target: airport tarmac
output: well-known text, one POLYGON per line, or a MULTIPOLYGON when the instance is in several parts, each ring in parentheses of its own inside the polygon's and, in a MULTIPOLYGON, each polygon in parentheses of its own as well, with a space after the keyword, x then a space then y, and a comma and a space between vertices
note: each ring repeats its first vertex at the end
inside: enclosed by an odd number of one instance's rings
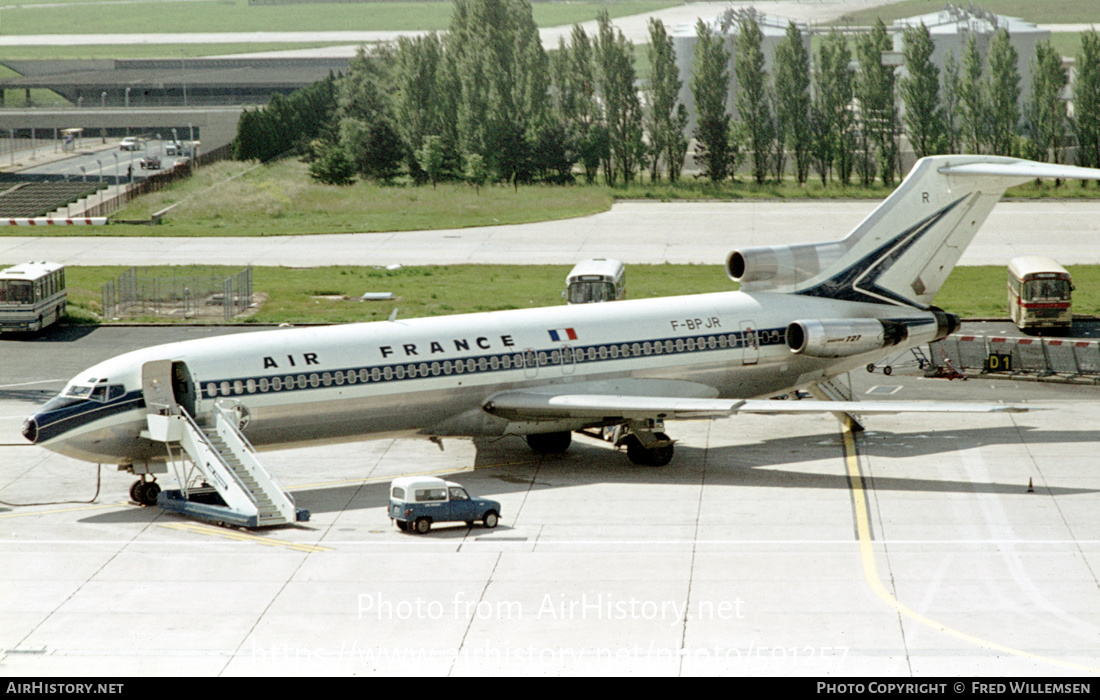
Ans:
POLYGON ((848 439, 832 417, 739 416, 729 420, 669 423, 669 433, 679 441, 674 461, 665 468, 637 468, 605 444, 583 437, 561 458, 537 458, 516 437, 489 444, 447 439, 444 452, 428 441, 384 440, 264 453, 265 461, 313 518, 300 526, 252 532, 220 528, 125 502, 132 476, 64 458, 22 442, 19 422, 78 369, 131 348, 220 329, 99 328, 22 341, 0 340, 0 625, 0 673, 11 676, 399 674, 434 675, 506 674, 1033 675, 1077 675, 1100 672, 1100 475, 1096 470, 1098 388, 975 378, 964 382, 853 372, 854 393, 875 398, 1011 401, 1048 409, 1020 414, 875 416, 866 420, 867 431, 848 439), (386 485, 395 475, 437 473, 504 504, 499 528, 436 527, 426 537, 399 533, 386 517, 386 485))

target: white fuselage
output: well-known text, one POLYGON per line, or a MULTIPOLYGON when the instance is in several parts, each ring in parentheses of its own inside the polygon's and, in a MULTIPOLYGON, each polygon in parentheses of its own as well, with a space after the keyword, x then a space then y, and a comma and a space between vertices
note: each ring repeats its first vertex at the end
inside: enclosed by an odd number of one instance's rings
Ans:
POLYGON ((488 398, 503 391, 556 386, 583 394, 586 386, 623 378, 676 380, 678 393, 688 386, 700 398, 749 398, 786 392, 928 340, 936 325, 931 313, 910 307, 858 303, 782 294, 721 293, 310 328, 291 328, 167 344, 121 355, 82 372, 70 385, 122 384, 125 395, 89 411, 79 406, 66 409, 71 415, 38 413, 39 444, 83 460, 124 464, 163 460, 164 445, 138 436, 146 426, 148 392, 142 393, 142 370, 146 363, 168 360, 177 364, 173 398, 201 419, 217 401, 239 404, 246 421, 242 429, 257 448, 391 436, 494 436, 578 429, 594 423, 590 420, 514 423, 482 410, 488 398), (897 318, 924 330, 900 345, 839 359, 792 354, 785 342, 786 327, 797 318, 897 318))

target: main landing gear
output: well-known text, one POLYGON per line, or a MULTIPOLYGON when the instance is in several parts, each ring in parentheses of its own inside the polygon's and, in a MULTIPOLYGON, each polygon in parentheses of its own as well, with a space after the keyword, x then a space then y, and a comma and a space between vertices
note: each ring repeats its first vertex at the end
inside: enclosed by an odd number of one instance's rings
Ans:
POLYGON ((571 444, 571 432, 567 431, 559 431, 561 432, 540 433, 530 434, 526 436, 527 443, 532 450, 539 454, 560 454, 565 452, 571 444))
POLYGON ((143 506, 152 506, 157 504, 157 500, 161 489, 155 480, 147 481, 143 474, 142 478, 136 481, 131 485, 129 493, 131 500, 143 506))
POLYGON ((668 435, 662 432, 639 431, 630 433, 623 438, 621 444, 625 445, 628 457, 634 465, 655 467, 664 466, 670 462, 674 453, 674 441, 670 439, 668 435))
MULTIPOLYGON (((663 426, 658 422, 648 422, 637 426, 625 424, 607 427, 596 433, 581 431, 585 434, 611 442, 617 447, 625 447, 629 460, 636 465, 652 467, 665 466, 673 459, 675 441, 662 431, 663 426)), ((559 432, 531 434, 525 436, 529 446, 537 454, 560 454, 565 452, 571 444, 571 434, 568 430, 559 432)))

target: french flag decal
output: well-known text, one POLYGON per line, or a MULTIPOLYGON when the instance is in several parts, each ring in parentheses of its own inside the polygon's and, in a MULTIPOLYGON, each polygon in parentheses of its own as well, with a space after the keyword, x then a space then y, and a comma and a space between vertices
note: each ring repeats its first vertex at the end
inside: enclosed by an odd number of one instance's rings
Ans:
POLYGON ((573 328, 568 328, 564 329, 549 330, 548 332, 552 341, 557 342, 568 340, 577 340, 578 336, 573 328))

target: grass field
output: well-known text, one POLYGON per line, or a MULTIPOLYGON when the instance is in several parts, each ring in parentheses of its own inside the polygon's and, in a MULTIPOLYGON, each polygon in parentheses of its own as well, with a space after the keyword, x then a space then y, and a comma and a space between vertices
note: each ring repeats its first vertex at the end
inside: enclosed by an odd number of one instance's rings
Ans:
MULTIPOLYGON (((790 199, 884 198, 891 190, 880 185, 869 187, 831 185, 825 188, 815 179, 800 187, 793 183, 757 185, 748 180, 715 184, 689 177, 676 184, 642 182, 614 188, 603 185, 529 185, 516 188, 506 185, 482 187, 479 191, 464 183, 442 183, 437 187, 360 182, 348 187, 325 186, 310 180, 304 164, 292 159, 257 168, 240 178, 228 180, 253 165, 228 160, 198 170, 196 175, 162 191, 143 196, 110 216, 111 225, 91 232, 61 228, 51 230, 49 235, 170 236, 255 236, 385 232, 453 228, 566 219, 607 211, 615 199, 686 200, 733 200, 751 198, 790 199), (112 223, 120 221, 146 220, 154 213, 178 203, 156 226, 112 223)), ((1083 188, 1075 182, 1057 187, 1048 182, 1015 187, 1007 196, 1023 198, 1100 197, 1096 185, 1083 188)), ((18 235, 19 231, 0 227, 0 236, 18 235)))
MULTIPOLYGON (((409 267, 397 270, 340 266, 304 269, 260 267, 254 269, 254 289, 269 298, 257 312, 242 323, 306 323, 378 321, 386 319, 395 307, 404 318, 559 305, 569 266, 496 266, 409 267), (373 302, 349 301, 367 292, 393 292, 395 301, 373 302)), ((727 278, 721 265, 665 265, 629 265, 627 275, 627 296, 634 299, 734 290, 738 286, 727 278)), ((1004 267, 958 267, 935 300, 936 305, 965 317, 1007 317, 1004 267)), ((67 267, 70 321, 101 322, 100 286, 125 271, 124 267, 67 267)), ((1076 286, 1074 309, 1077 314, 1100 315, 1100 266, 1069 266, 1076 286)), ((159 268, 159 274, 189 274, 193 268, 184 267, 159 268)), ((224 275, 236 274, 240 268, 223 267, 224 275)))
POLYGON ((177 235, 224 235, 247 236, 416 230, 522 223, 575 217, 608 210, 613 198, 605 187, 526 186, 515 190, 509 186, 482 187, 479 191, 465 183, 441 183, 437 188, 393 185, 360 182, 348 187, 325 186, 309 179, 305 164, 291 159, 262 167, 232 182, 210 186, 249 166, 230 160, 199 170, 197 176, 174 187, 140 198, 111 218, 125 220, 143 219, 171 204, 185 200, 157 226, 113 225, 102 229, 102 235, 172 236, 177 235))
MULTIPOLYGON (((1031 22, 1043 24, 1091 23, 1100 20, 1100 13, 1096 0, 1061 0, 1055 3, 1048 0, 982 0, 973 4, 1000 15, 1020 18, 1031 22)), ((833 24, 871 25, 878 17, 888 24, 897 19, 941 11, 945 3, 941 0, 904 0, 897 3, 850 13, 833 24)), ((965 7, 965 3, 955 3, 965 7)))
MULTIPOLYGON (((422 230, 559 220, 607 211, 615 199, 686 200, 733 200, 751 198, 791 199, 885 198, 892 190, 878 185, 872 187, 831 185, 825 188, 814 178, 802 188, 792 182, 758 185, 743 176, 742 181, 717 184, 688 177, 675 184, 642 182, 614 188, 603 185, 528 185, 515 189, 508 185, 482 187, 480 192, 465 183, 442 183, 437 187, 360 182, 348 187, 325 186, 308 179, 306 164, 290 159, 257 168, 242 177, 229 180, 254 164, 224 161, 197 170, 195 175, 157 193, 143 196, 110 216, 110 222, 149 219, 152 214, 179 202, 156 226, 113 223, 93 231, 59 228, 50 230, 50 236, 82 235, 137 236, 258 236, 422 230)), ((1100 196, 1096 185, 1046 183, 1025 185, 1009 191, 1008 196, 1022 198, 1071 198, 1100 196)), ((20 235, 13 227, 2 227, 0 236, 20 235)))
POLYGON ((347 42, 337 43, 328 42, 286 43, 257 42, 251 43, 179 44, 158 43, 148 44, 78 45, 67 46, 61 45, 13 46, 3 48, 3 61, 37 60, 80 60, 103 59, 170 58, 178 60, 182 57, 188 58, 302 49, 322 48, 330 46, 344 46, 347 42))
MULTIPOLYGON (((260 236, 382 232, 457 228, 567 219, 607 211, 616 199, 668 201, 681 200, 797 199, 884 199, 891 190, 882 186, 822 186, 815 177, 802 188, 791 182, 757 185, 744 175, 740 181, 715 184, 688 176, 676 184, 643 182, 613 188, 602 184, 561 186, 532 184, 515 189, 508 185, 485 186, 479 191, 464 183, 442 183, 436 188, 406 184, 383 185, 363 181, 348 187, 324 186, 309 179, 304 163, 290 159, 258 167, 253 163, 222 161, 196 170, 194 175, 158 192, 144 195, 110 216, 111 226, 93 228, 55 227, 44 233, 53 237, 74 236, 260 236), (156 226, 116 223, 122 221, 149 220, 152 214, 177 204, 156 226)), ((1094 198, 1100 196, 1096 185, 1042 183, 1025 185, 1008 191, 1008 198, 1094 198)), ((16 227, 0 227, 0 237, 25 235, 16 227)))
MULTIPOLYGON (((0 30, 5 35, 135 33, 164 34, 217 31, 224 32, 320 31, 336 30, 353 31, 445 30, 449 25, 453 4, 449 2, 382 2, 249 6, 246 0, 213 0, 208 2, 172 2, 120 3, 96 2, 42 3, 5 7, 0 14, 0 30)), ((543 27, 567 25, 594 19, 600 9, 606 8, 613 17, 643 13, 675 4, 658 0, 626 0, 608 3, 589 1, 534 3, 533 12, 536 23, 543 27)))
MULTIPOLYGON (((399 270, 339 266, 307 269, 260 267, 254 269, 254 291, 268 295, 268 301, 247 322, 289 323, 374 321, 387 319, 395 307, 401 317, 423 317, 564 304, 561 295, 570 266, 466 265, 454 266, 407 267, 399 270), (395 301, 369 302, 349 301, 367 292, 393 292, 395 301)), ((628 270, 628 294, 632 299, 735 289, 736 285, 725 276, 723 266, 667 265, 637 265, 628 270)), ((71 318, 99 322, 101 285, 128 269, 123 267, 67 267, 71 318)), ((191 274, 195 267, 175 266, 168 268, 147 268, 162 274, 191 274)), ((237 273, 241 268, 221 267, 226 276, 237 273)), ((203 265, 203 273, 211 268, 203 265)))

